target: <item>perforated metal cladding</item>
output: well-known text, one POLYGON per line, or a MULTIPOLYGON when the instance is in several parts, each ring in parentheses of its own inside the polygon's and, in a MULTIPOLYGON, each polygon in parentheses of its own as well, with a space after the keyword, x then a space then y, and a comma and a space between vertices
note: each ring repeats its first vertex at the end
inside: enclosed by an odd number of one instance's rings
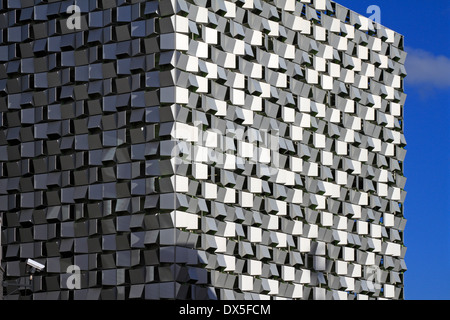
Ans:
POLYGON ((367 299, 378 298, 402 299, 405 248, 403 244, 405 181, 402 163, 406 154, 402 112, 406 96, 403 92, 404 65, 403 37, 331 1, 192 0, 128 1, 101 0, 78 3, 81 10, 81 30, 66 29, 68 2, 10 1, 8 7, 1 7, 0 84, 1 127, 0 132, 0 209, 4 218, 2 230, 3 264, 7 280, 25 279, 27 257, 45 264, 46 270, 34 276, 34 299, 367 299), (68 290, 66 269, 72 264, 81 267, 81 290, 68 290))

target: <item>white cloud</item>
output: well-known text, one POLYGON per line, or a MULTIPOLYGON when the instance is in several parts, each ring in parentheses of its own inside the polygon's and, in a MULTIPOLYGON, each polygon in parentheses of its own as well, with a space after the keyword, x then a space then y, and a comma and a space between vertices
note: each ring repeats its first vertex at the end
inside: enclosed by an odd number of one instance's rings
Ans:
POLYGON ((421 86, 427 88, 447 89, 450 88, 450 58, 442 55, 435 55, 422 49, 406 48, 408 55, 406 59, 405 65, 407 73, 406 82, 407 85, 416 86, 421 86))

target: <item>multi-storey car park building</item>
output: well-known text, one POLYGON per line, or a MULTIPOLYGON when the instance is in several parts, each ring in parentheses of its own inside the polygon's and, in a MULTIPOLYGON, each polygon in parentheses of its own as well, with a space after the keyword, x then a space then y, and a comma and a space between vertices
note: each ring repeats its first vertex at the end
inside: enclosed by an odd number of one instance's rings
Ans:
POLYGON ((406 221, 403 216, 405 139, 403 134, 404 66, 403 36, 329 0, 163 0, 9 1, 0 2, 0 211, 3 215, 2 236, 2 263, 8 283, 27 283, 29 272, 26 262, 30 258, 46 266, 34 274, 32 286, 4 288, 6 299, 380 299, 402 299, 405 271, 403 233, 406 221), (67 269, 71 265, 80 267, 79 288, 71 289, 67 269), (79 15, 68 10, 71 4, 79 5, 79 15))

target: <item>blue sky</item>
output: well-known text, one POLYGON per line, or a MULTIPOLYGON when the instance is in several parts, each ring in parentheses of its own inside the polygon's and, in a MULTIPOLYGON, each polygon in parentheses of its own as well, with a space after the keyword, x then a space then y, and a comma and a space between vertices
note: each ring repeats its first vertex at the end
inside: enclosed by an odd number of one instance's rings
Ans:
POLYGON ((450 1, 446 0, 423 1, 415 0, 336 0, 340 4, 368 17, 367 8, 371 5, 378 5, 381 10, 381 24, 405 36, 405 44, 408 54, 406 65, 408 76, 405 83, 405 91, 408 95, 405 107, 405 136, 408 144, 405 165, 405 175, 408 179, 405 190, 408 192, 405 203, 405 217, 408 221, 405 232, 405 243, 408 248, 406 255, 406 262, 408 270, 405 274, 405 299, 410 300, 450 300, 450 211, 449 197, 450 157, 449 147, 450 127, 449 123, 450 89, 450 1))

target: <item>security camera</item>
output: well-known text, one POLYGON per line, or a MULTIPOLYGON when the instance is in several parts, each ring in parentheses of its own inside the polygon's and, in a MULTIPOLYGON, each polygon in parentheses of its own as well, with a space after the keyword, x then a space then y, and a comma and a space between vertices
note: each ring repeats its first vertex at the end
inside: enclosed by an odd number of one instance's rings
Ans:
POLYGON ((27 259, 27 265, 28 265, 35 269, 39 271, 42 271, 45 267, 45 265, 38 263, 38 262, 31 259, 27 259))

